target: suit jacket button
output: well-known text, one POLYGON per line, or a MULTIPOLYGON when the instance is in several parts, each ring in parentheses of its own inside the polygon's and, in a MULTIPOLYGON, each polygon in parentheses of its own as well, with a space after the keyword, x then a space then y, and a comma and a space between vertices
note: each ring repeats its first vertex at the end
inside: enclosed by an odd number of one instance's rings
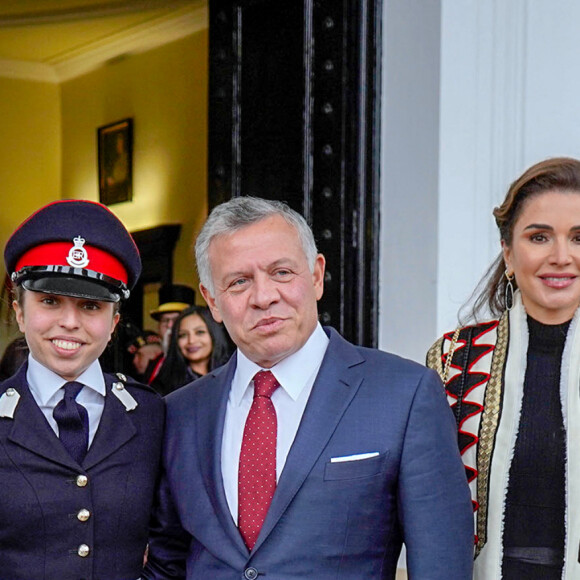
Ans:
POLYGON ((82 509, 78 512, 77 516, 78 520, 82 522, 86 522, 90 517, 90 511, 86 509, 82 509))
POLYGON ((78 475, 76 479, 76 485, 79 487, 85 487, 88 483, 88 477, 84 475, 78 475))
POLYGON ((248 567, 244 572, 244 578, 247 580, 254 580, 258 577, 258 573, 257 569, 253 567, 248 567))
POLYGON ((89 546, 85 544, 80 544, 77 550, 77 554, 81 557, 84 558, 88 556, 90 552, 90 550, 89 546))

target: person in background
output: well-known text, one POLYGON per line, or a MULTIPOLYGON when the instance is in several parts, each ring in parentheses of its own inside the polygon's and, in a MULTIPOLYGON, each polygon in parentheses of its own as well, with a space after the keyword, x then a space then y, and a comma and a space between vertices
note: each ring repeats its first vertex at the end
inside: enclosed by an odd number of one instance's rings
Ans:
POLYGON ((81 200, 65 200, 42 207, 19 226, 6 243, 4 255, 6 268, 14 285, 14 307, 17 322, 31 351, 26 362, 15 375, 0 384, 0 577, 7 580, 55 579, 62 580, 135 580, 140 577, 148 536, 148 523, 159 467, 164 424, 164 402, 153 390, 121 375, 103 374, 98 359, 118 324, 120 302, 128 297, 142 269, 138 250, 124 226, 109 209, 98 203, 81 200))
POLYGON ((161 394, 165 395, 188 383, 197 379, 224 364, 232 354, 233 349, 223 325, 216 322, 207 307, 193 306, 182 311, 173 323, 167 355, 156 379, 152 382, 152 386, 161 394))
POLYGON ((442 336, 429 351, 426 362, 442 376, 459 430, 459 446, 470 484, 475 515, 475 580, 577 580, 580 576, 578 554, 580 543, 580 326, 580 160, 554 157, 533 165, 512 183, 502 204, 493 211, 500 235, 501 251, 490 268, 476 297, 469 322, 442 336))
POLYGON ((145 384, 151 384, 157 375, 163 362, 164 355, 161 336, 154 331, 145 330, 138 333, 128 344, 127 350, 132 357, 132 363, 135 369, 135 377, 141 382, 145 384))
POLYGON ((158 294, 159 300, 159 304, 157 308, 150 312, 150 316, 158 323, 158 333, 163 339, 164 350, 167 351, 171 329, 174 321, 182 310, 195 304, 195 292, 190 286, 179 284, 166 284, 160 287, 158 294))
POLYGON ((1 381, 14 375, 21 365, 27 360, 29 351, 26 341, 24 337, 17 337, 8 344, 0 360, 0 381, 1 381))
POLYGON ((319 325, 317 303, 323 292, 325 258, 316 249, 313 234, 302 216, 281 202, 239 196, 213 209, 196 242, 196 255, 201 291, 216 321, 223 322, 238 349, 227 364, 167 396, 167 431, 164 444, 163 473, 152 520, 148 562, 142 576, 148 580, 211 578, 215 580, 247 579, 394 580, 401 546, 406 543, 409 578, 425 580, 470 580, 472 575, 473 523, 468 485, 459 454, 453 417, 437 374, 423 366, 377 350, 355 346, 342 338, 335 330, 319 325))

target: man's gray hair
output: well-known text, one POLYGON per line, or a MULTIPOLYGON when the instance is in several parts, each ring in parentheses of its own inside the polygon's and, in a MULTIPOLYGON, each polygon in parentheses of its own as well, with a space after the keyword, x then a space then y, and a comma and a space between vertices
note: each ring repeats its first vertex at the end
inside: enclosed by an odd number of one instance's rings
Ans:
POLYGON ((217 236, 231 234, 244 227, 251 225, 268 217, 279 216, 296 229, 311 272, 313 272, 318 252, 312 231, 303 216, 282 202, 247 196, 234 198, 215 207, 210 214, 197 238, 195 246, 195 255, 200 283, 214 296, 214 288, 209 257, 209 248, 212 240, 217 236))

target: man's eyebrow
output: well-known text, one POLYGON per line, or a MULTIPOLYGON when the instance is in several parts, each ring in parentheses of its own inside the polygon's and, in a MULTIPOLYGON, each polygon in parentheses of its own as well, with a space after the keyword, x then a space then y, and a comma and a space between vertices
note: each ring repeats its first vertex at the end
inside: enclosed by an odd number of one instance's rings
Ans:
POLYGON ((223 279, 226 280, 239 277, 241 276, 246 278, 249 274, 247 272, 240 270, 237 271, 229 272, 224 275, 223 279))
POLYGON ((274 261, 269 265, 270 269, 271 267, 275 267, 281 265, 293 265, 296 263, 293 259, 288 257, 284 257, 274 261))
MULTIPOLYGON (((293 267, 296 265, 296 261, 289 257, 284 257, 273 261, 266 266, 266 269, 271 269, 280 266, 289 266, 293 267)), ((225 280, 241 276, 249 276, 252 274, 247 270, 234 270, 236 271, 229 272, 224 275, 224 280, 225 280)))

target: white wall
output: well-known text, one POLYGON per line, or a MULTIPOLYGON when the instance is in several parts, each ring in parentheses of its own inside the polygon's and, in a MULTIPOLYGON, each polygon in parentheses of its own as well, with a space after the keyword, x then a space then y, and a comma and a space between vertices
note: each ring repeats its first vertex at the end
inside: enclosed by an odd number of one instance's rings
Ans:
POLYGON ((580 3, 573 0, 499 0, 469 1, 443 0, 442 10, 441 127, 440 138, 438 306, 437 330, 438 334, 455 326, 457 309, 468 296, 489 264, 499 251, 499 239, 491 211, 503 199, 511 182, 527 167, 546 157, 565 155, 580 157, 580 63, 580 38, 577 25, 580 17, 580 3))
POLYGON ((439 0, 385 0, 383 24, 382 150, 381 178, 382 186, 381 219, 380 312, 379 347, 409 357, 422 359, 436 332, 437 222, 437 191, 438 175, 440 15, 439 0))
POLYGON ((580 1, 566 0, 385 0, 383 71, 382 185, 380 346, 423 362, 426 349, 439 334, 456 326, 457 313, 500 248, 492 210, 503 199, 510 183, 528 166, 544 158, 563 154, 580 158, 580 1), (435 131, 438 145, 432 144, 435 131))
POLYGON ((458 2, 454 0, 443 0, 442 13, 441 123, 440 140, 439 227, 437 322, 438 334, 455 326, 459 307, 464 303, 499 250, 498 240, 492 210, 501 200, 509 184, 523 167, 522 157, 525 63, 526 0, 493 0, 458 2))
POLYGON ((580 3, 576 0, 534 0, 529 3, 527 17, 526 72, 525 81, 523 158, 526 165, 549 156, 569 155, 580 158, 580 3))

